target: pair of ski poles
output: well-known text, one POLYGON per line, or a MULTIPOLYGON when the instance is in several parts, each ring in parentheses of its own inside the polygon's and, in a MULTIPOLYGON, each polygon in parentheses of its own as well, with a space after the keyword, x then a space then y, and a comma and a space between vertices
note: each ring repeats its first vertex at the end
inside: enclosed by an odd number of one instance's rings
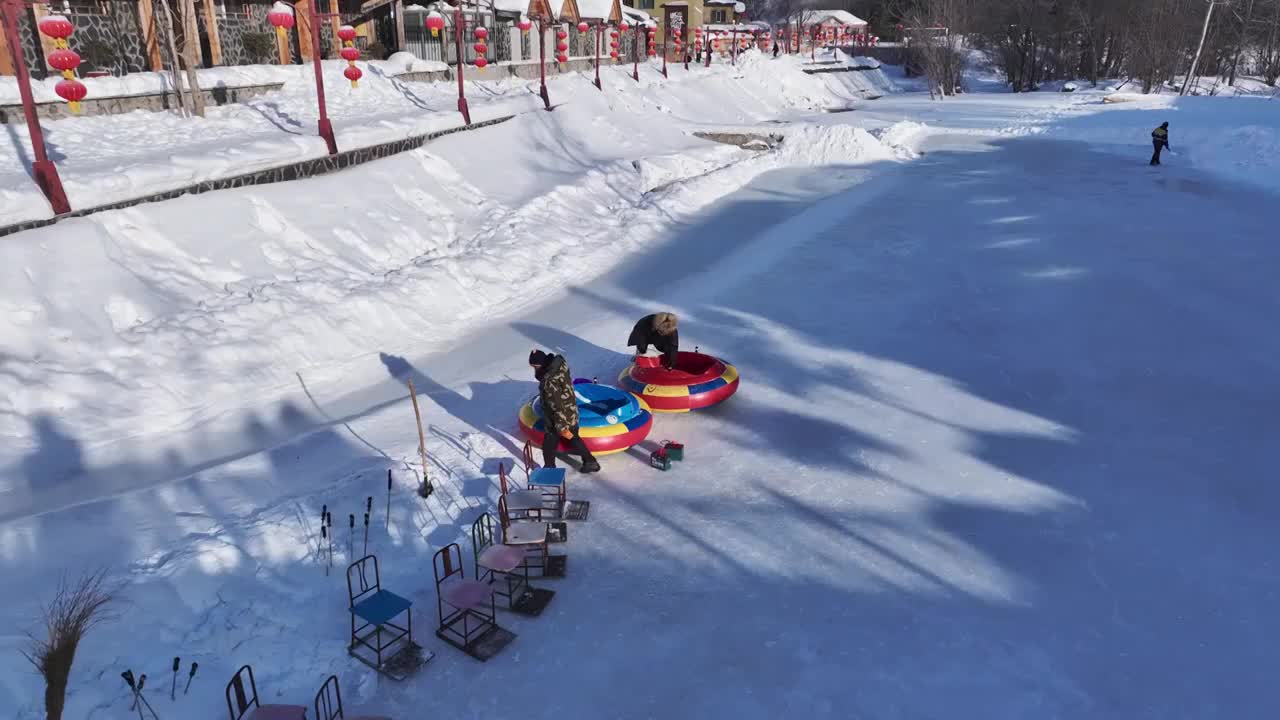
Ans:
MULTIPOLYGON (((140 720, 146 720, 144 713, 144 708, 151 713, 153 720, 159 720, 159 716, 143 694, 147 677, 145 673, 135 678, 131 669, 120 673, 133 695, 133 701, 129 710, 136 710, 140 720)), ((174 657, 172 666, 173 676, 171 684, 171 701, 176 700, 176 683, 178 672, 180 668, 180 657, 174 657)), ((192 662, 184 690, 184 696, 188 694, 190 687, 198 668, 198 662, 192 662)))

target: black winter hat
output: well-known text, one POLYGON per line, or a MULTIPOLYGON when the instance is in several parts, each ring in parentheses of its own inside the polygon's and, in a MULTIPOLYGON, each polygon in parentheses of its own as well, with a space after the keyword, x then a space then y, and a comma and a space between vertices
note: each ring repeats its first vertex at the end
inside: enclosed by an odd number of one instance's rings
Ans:
POLYGON ((537 349, 533 349, 529 356, 529 365, 541 367, 543 365, 549 360, 550 356, 546 353, 537 349))

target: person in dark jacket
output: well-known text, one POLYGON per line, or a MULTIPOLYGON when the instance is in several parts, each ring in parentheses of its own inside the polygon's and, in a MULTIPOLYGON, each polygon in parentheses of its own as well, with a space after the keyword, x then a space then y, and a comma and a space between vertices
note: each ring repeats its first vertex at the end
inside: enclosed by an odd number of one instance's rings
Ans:
POLYGON ((663 366, 670 370, 675 368, 678 356, 679 341, 676 316, 669 312, 660 312, 643 317, 635 325, 626 344, 637 347, 637 355, 644 355, 651 344, 663 355, 663 366))
POLYGON ((535 377, 538 381, 540 401, 545 428, 542 444, 543 466, 547 468, 555 468, 558 445, 562 439, 568 445, 572 453, 580 455, 582 460, 579 472, 586 473, 600 471, 600 465, 586 446, 579 433, 579 417, 576 397, 568 365, 562 356, 546 353, 536 349, 529 355, 529 363, 535 372, 535 377))
POLYGON ((1154 152, 1149 165, 1155 166, 1160 165, 1160 158, 1162 150, 1169 149, 1168 134, 1169 122, 1164 122, 1161 126, 1155 129, 1152 133, 1154 152))

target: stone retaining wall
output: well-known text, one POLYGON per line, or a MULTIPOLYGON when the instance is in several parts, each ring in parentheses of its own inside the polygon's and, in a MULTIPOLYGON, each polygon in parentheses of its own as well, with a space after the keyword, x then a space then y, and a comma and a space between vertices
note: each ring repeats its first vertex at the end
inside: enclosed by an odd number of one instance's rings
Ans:
MULTIPOLYGON (((81 104, 81 116, 122 114, 137 110, 162 111, 178 108, 176 92, 168 91, 137 95, 98 97, 88 96, 81 104)), ((279 90, 283 87, 283 83, 268 84, 236 87, 217 86, 201 90, 207 105, 223 105, 242 102, 247 99, 279 90)), ((74 116, 65 101, 36 102, 36 112, 41 119, 55 120, 74 116)), ((0 123, 25 123, 22 104, 0 104, 0 123)))

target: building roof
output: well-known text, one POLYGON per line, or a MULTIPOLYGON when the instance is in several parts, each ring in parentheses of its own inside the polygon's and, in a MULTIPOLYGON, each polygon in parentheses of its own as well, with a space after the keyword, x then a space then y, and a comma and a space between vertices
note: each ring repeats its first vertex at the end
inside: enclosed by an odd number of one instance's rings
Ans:
POLYGON ((621 10, 623 15, 631 25, 642 25, 648 27, 654 27, 658 24, 649 14, 641 10, 627 6, 622 6, 621 10))
POLYGON ((494 9, 498 12, 518 14, 522 15, 527 13, 529 5, 529 0, 492 0, 494 9))
POLYGON ((832 22, 844 25, 859 25, 863 26, 868 25, 866 21, 859 18, 848 11, 836 9, 837 10, 814 10, 810 15, 810 22, 816 24, 821 24, 832 22))
POLYGON ((620 19, 621 14, 619 0, 577 0, 579 14, 582 19, 607 21, 620 19))

